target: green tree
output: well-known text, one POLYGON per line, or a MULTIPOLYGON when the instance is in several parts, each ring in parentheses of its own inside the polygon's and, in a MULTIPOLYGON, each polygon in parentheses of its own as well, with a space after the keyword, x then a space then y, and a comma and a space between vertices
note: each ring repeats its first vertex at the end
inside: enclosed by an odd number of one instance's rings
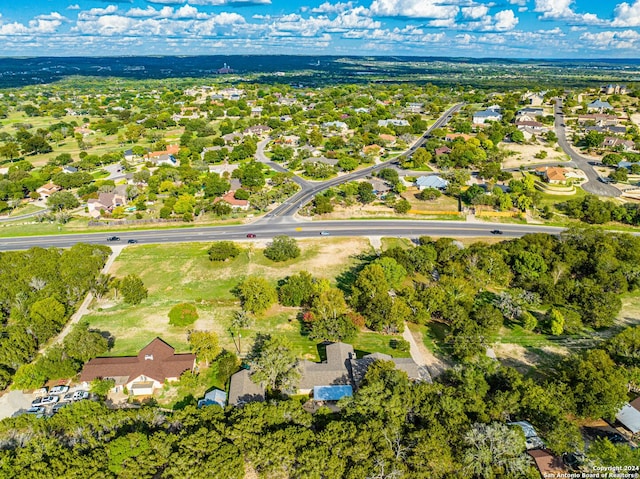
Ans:
POLYGON ((240 362, 237 356, 232 352, 225 349, 217 356, 215 361, 217 366, 217 377, 221 384, 226 385, 231 377, 238 369, 240 365, 240 362))
POLYGON ((120 282, 119 289, 125 303, 136 305, 141 303, 148 295, 148 290, 139 276, 132 274, 123 278, 120 282))
POLYGON ((42 344, 58 332, 66 322, 67 318, 65 310, 65 306, 53 297, 49 297, 36 302, 31 306, 30 313, 31 322, 30 326, 39 343, 42 344))
POLYGON ((219 241, 214 243, 207 251, 209 256, 210 261, 225 261, 228 259, 233 259, 237 257, 240 253, 240 248, 232 241, 219 241))
POLYGON ((547 313, 547 319, 549 326, 551 334, 555 336, 561 335, 564 331, 565 319, 562 313, 558 310, 552 307, 547 313))
POLYGON ((612 419, 618 411, 627 400, 627 381, 623 372, 613 361, 604 350, 594 349, 581 355, 570 358, 565 365, 562 377, 573 393, 575 405, 575 412, 581 417, 597 418, 602 417, 612 419))
POLYGON ((90 387, 90 392, 96 395, 104 400, 108 394, 111 389, 115 386, 115 379, 104 379, 96 378, 91 382, 90 387))
POLYGON ((27 389, 36 389, 41 387, 47 379, 44 373, 34 362, 30 364, 25 364, 18 368, 15 374, 13 381, 12 388, 24 390, 27 389))
POLYGON ((169 317, 169 324, 176 326, 182 327, 191 325, 197 320, 199 316, 195 305, 191 303, 181 303, 172 307, 168 315, 169 317))
POLYGON ((64 351, 70 357, 84 364, 91 359, 99 356, 107 351, 109 347, 108 339, 103 336, 100 332, 88 329, 88 323, 81 323, 74 326, 70 333, 64 338, 64 351))
POLYGON ((465 447, 463 454, 464 471, 472 477, 482 478, 509 477, 524 477, 529 469, 529 459, 525 452, 525 443, 523 434, 519 431, 500 423, 482 424, 477 422, 464 436, 465 447))
POLYGON ((394 211, 399 214, 404 214, 408 213, 411 208, 411 206, 410 202, 405 199, 402 199, 395 203, 394 207, 394 211))
POLYGON ((285 306, 309 306, 316 292, 316 280, 311 274, 305 271, 302 271, 287 277, 283 280, 278 289, 278 294, 280 303, 285 306))
POLYGON ((289 342, 281 336, 277 336, 273 337, 269 335, 258 334, 252 350, 248 358, 251 365, 251 379, 256 383, 262 383, 268 391, 288 393, 295 391, 295 386, 300 377, 300 373, 297 367, 297 360, 289 342))
POLYGON ((66 191, 59 191, 50 195, 47 201, 48 206, 54 210, 62 211, 75 208, 79 206, 79 201, 73 193, 66 191))
POLYGON ((237 294, 241 302, 243 309, 252 313, 259 314, 265 311, 273 304, 277 301, 277 293, 275 288, 265 278, 257 276, 249 276, 237 286, 237 294))
POLYGON ((286 260, 297 258, 300 254, 300 249, 295 239, 284 235, 273 237, 273 241, 264 249, 264 256, 273 261, 277 262, 288 261, 286 260))
POLYGON ((371 183, 365 182, 358 182, 358 198, 361 203, 365 204, 370 203, 375 200, 376 197, 373 191, 373 187, 371 183))
POLYGON ((215 332, 209 331, 196 331, 190 331, 188 335, 188 340, 191 350, 196 356, 199 361, 204 361, 207 365, 217 357, 221 352, 218 336, 215 332))
POLYGON ((389 288, 398 289, 402 285, 407 275, 407 270, 394 259, 390 257, 381 257, 373 262, 372 264, 378 264, 382 269, 389 288))

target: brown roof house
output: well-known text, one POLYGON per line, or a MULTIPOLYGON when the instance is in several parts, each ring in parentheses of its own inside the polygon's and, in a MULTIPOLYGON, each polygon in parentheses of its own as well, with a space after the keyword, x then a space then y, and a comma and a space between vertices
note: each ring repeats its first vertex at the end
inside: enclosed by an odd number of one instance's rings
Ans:
POLYGON ((565 477, 560 474, 566 473, 566 468, 561 458, 553 455, 548 451, 541 449, 533 449, 526 451, 534 461, 538 470, 543 478, 548 477, 565 477))
POLYGON ((91 217, 97 218, 101 216, 102 212, 112 212, 115 207, 126 205, 126 200, 124 196, 116 193, 99 193, 98 199, 89 199, 87 203, 88 211, 91 217))
POLYGON ((166 381, 177 381, 182 373, 193 370, 196 358, 194 354, 175 354, 175 349, 161 339, 157 337, 141 350, 137 356, 95 358, 86 363, 80 375, 80 380, 87 385, 95 379, 114 379, 116 392, 125 386, 132 395, 150 395, 166 381))
POLYGON ((566 171, 563 167, 540 167, 536 169, 536 173, 543 177, 545 181, 551 184, 557 184, 564 183, 567 179, 565 175, 566 171))
POLYGON ((49 197, 52 194, 61 190, 63 188, 53 183, 47 183, 36 190, 36 192, 40 194, 40 198, 45 199, 49 197))

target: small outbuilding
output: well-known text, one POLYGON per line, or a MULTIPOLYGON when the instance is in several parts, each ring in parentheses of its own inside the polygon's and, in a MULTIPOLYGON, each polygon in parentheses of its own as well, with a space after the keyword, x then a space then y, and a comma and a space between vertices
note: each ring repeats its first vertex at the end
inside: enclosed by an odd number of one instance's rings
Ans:
POLYGON ((227 394, 223 391, 219 389, 213 389, 205 394, 204 398, 199 400, 197 405, 199 409, 204 406, 218 405, 224 408, 226 406, 227 398, 227 394))

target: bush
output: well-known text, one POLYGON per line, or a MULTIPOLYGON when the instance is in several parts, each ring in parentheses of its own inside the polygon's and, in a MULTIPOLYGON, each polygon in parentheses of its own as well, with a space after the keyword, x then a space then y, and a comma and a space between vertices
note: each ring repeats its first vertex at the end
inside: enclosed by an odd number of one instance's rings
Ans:
POLYGON ((125 303, 135 305, 140 304, 142 300, 147 298, 148 294, 148 291, 143 282, 137 275, 128 275, 120 281, 119 288, 125 303))
POLYGON ((410 349, 410 342, 403 339, 398 338, 396 339, 392 339, 390 342, 390 346, 394 349, 399 350, 397 351, 408 352, 410 349))
POLYGON ((282 235, 274 237, 272 242, 264 251, 264 256, 273 261, 280 262, 296 258, 300 255, 300 249, 297 244, 296 240, 287 236, 282 235))
POLYGON ((248 191, 243 189, 237 189, 234 194, 234 198, 240 200, 248 200, 250 195, 248 191))
POLYGON ((169 313, 169 322, 171 325, 184 327, 193 324, 198 318, 197 308, 193 304, 189 303, 182 303, 174 306, 169 313))
POLYGON ((403 214, 408 213, 411 208, 411 205, 408 200, 402 199, 395 204, 394 209, 396 213, 403 214))
POLYGON ((426 188, 420 192, 415 196, 420 200, 426 201, 438 199, 442 194, 438 189, 432 188, 426 188))
POLYGON ((240 248, 232 241, 220 241, 213 244, 208 250, 209 259, 212 261, 225 261, 228 259, 232 259, 238 256, 240 252, 240 248))

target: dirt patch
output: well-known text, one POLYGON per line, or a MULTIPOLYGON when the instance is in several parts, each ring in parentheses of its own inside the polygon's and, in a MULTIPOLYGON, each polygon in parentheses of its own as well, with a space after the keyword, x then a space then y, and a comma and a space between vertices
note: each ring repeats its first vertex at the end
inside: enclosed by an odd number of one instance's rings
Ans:
POLYGON ((303 262, 299 265, 301 270, 310 271, 314 276, 327 277, 332 279, 336 269, 336 265, 346 265, 350 263, 353 256, 368 250, 370 247, 369 241, 365 238, 355 238, 347 239, 342 238, 320 241, 314 240, 301 242, 301 248, 305 248, 305 243, 311 243, 317 248, 317 253, 310 259, 303 262))
POLYGON ((506 366, 513 367, 523 373, 553 358, 555 361, 559 357, 563 357, 569 354, 568 348, 557 346, 546 346, 538 348, 526 348, 518 344, 506 343, 496 343, 493 348, 498 359, 506 366))
POLYGON ((636 113, 631 115, 630 114, 630 118, 633 123, 638 126, 640 126, 640 113, 636 113))
POLYGON ((529 166, 542 163, 547 163, 556 161, 560 162, 567 161, 568 159, 564 152, 557 152, 554 148, 541 144, 526 144, 522 145, 514 144, 509 144, 507 149, 516 153, 508 157, 503 163, 503 168, 517 168, 521 166, 529 166), (543 159, 535 158, 535 155, 542 151, 547 151, 547 157, 543 159))

